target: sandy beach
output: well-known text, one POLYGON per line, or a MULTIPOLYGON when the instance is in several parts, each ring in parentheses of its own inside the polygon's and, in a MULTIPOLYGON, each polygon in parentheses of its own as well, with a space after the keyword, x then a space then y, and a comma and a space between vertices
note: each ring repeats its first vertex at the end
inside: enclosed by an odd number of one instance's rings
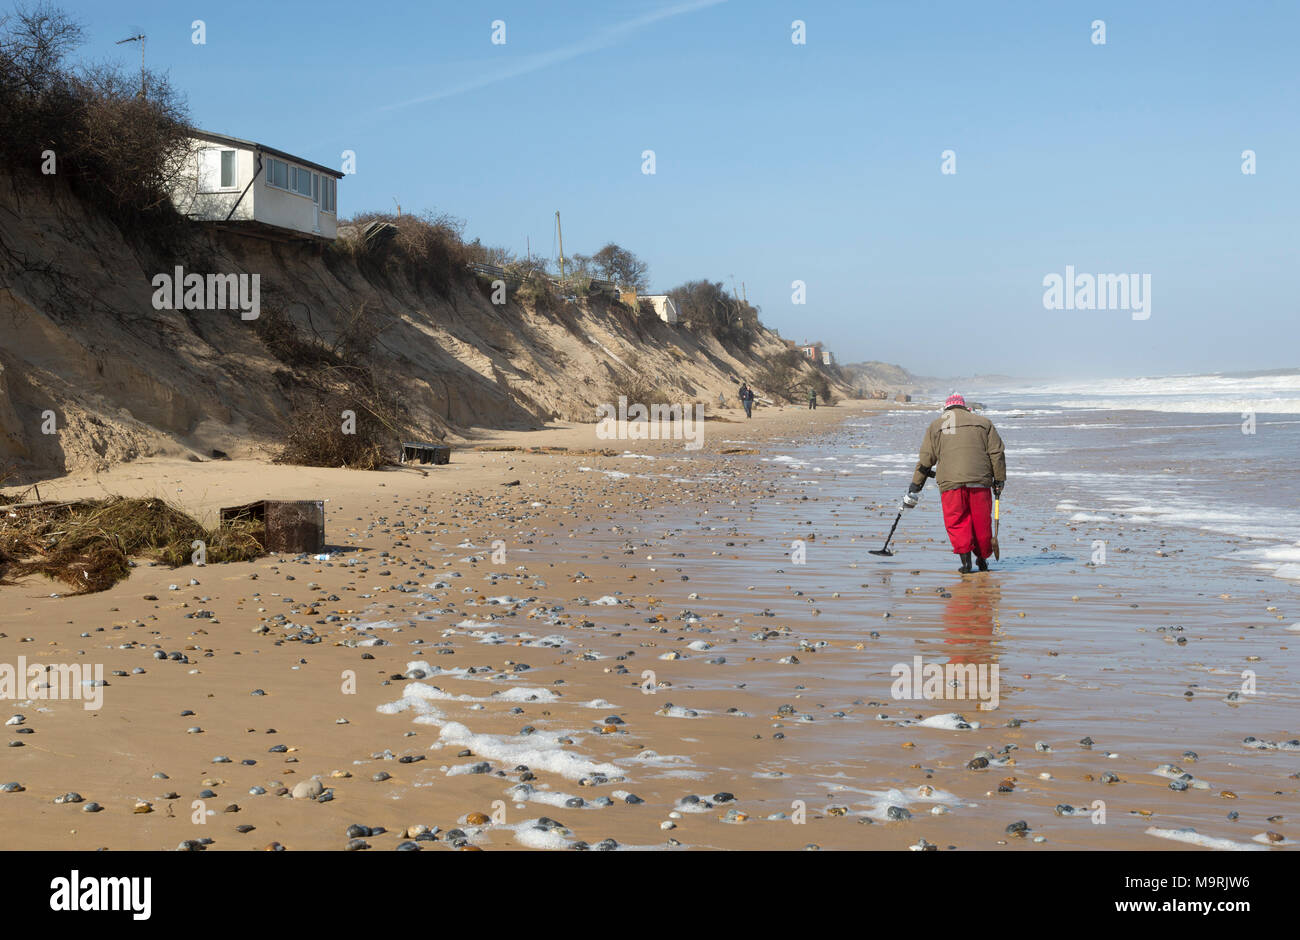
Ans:
MULTIPOLYGON (((173 569, 143 564, 104 594, 57 597, 59 586, 38 578, 0 589, 0 662, 103 663, 102 708, 75 701, 7 701, 3 780, 22 787, 0 795, 6 849, 171 849, 206 838, 208 850, 456 848, 840 849, 1283 848, 1294 844, 1295 698, 1284 584, 1270 578, 1190 580, 1128 565, 1088 566, 1086 527, 1011 512, 1004 520, 1003 565, 986 575, 958 576, 932 504, 907 517, 894 559, 871 559, 896 510, 902 477, 817 479, 797 451, 871 453, 862 436, 903 435, 930 417, 881 402, 845 402, 836 407, 721 411, 694 453, 677 441, 599 441, 593 424, 495 436, 454 452, 449 466, 369 472, 282 467, 254 461, 143 460, 40 484, 43 499, 112 494, 162 496, 211 521, 219 507, 264 497, 326 499, 327 558, 269 556, 254 562, 173 569), (998 702, 898 700, 890 668, 917 658, 1000 667, 998 702), (1224 701, 1252 667, 1265 694, 1224 701)), ((1124 544, 1145 555, 1155 535, 1134 530, 1124 544)))

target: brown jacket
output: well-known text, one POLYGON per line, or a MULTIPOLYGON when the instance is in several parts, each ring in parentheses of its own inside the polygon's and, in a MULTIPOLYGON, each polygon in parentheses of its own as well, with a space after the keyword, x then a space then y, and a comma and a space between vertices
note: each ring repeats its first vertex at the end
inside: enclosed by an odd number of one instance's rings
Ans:
POLYGON ((963 486, 990 486, 995 482, 1005 482, 1006 473, 1003 443, 990 420, 957 406, 948 409, 928 427, 920 450, 919 461, 912 480, 915 485, 921 485, 928 475, 927 471, 937 464, 935 479, 940 492, 963 486))

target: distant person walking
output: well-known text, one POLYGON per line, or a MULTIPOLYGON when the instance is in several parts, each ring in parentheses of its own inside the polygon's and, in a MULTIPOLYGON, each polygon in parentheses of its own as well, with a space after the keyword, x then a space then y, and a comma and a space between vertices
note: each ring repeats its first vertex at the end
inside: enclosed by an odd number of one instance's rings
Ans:
POLYGON ((970 413, 962 395, 953 394, 946 401, 943 414, 929 425, 921 446, 918 463, 904 503, 905 508, 917 506, 919 493, 927 477, 935 476, 940 492, 945 525, 953 550, 961 559, 960 573, 971 573, 971 554, 980 571, 988 571, 987 558, 992 552, 991 493, 1000 496, 1006 479, 1004 444, 990 420, 970 413))
POLYGON ((817 407, 817 393, 814 387, 809 387, 808 398, 809 404, 809 408, 814 411, 817 407))
POLYGON ((747 418, 752 418, 752 407, 755 396, 753 390, 743 381, 739 391, 739 397, 746 414, 747 418))

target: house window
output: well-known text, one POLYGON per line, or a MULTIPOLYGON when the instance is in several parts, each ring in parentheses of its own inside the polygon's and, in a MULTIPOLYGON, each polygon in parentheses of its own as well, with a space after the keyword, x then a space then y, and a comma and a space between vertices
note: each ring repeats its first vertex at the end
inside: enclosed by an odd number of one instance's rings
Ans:
POLYGON ((237 160, 236 151, 216 148, 205 148, 199 152, 199 191, 205 193, 213 193, 235 188, 237 180, 237 160))
POLYGON ((323 211, 336 212, 336 180, 268 156, 265 161, 266 185, 298 194, 313 200, 323 211))
POLYGON ((272 158, 268 158, 266 164, 266 180, 269 185, 284 189, 288 189, 288 165, 282 161, 272 158))

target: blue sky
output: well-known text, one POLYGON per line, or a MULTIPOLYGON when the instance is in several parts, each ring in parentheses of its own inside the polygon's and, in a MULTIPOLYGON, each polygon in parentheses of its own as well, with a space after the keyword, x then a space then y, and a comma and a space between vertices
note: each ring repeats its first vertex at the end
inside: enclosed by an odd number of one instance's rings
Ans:
POLYGON ((138 63, 137 49, 112 42, 140 30, 148 34, 146 61, 184 91, 197 126, 262 142, 334 167, 355 150, 358 172, 339 182, 339 209, 437 210, 465 219, 468 237, 552 256, 554 211, 562 210, 566 251, 590 253, 613 240, 646 259, 656 289, 699 278, 741 283, 765 322, 795 340, 822 339, 842 361, 881 358, 930 375, 1108 376, 1295 366, 1300 305, 1295 276, 1300 234, 1300 76, 1294 54, 1300 3, 949 2, 862 3, 676 0, 446 2, 66 0, 61 5, 87 26, 86 58, 138 63), (1079 272, 1152 275, 1151 316, 1137 321, 1125 310, 1046 310, 1042 278, 1069 265, 1079 272), (956 151, 956 174, 941 174, 941 153, 956 151), (493 20, 506 22, 506 44, 491 44, 493 20), (806 45, 790 42, 795 19, 806 22, 806 45), (1240 172, 1246 149, 1256 151, 1257 174, 1240 172), (1091 42, 1095 19, 1105 20, 1106 45, 1091 42), (191 42, 194 19, 206 23, 206 44, 191 42), (794 280, 806 283, 806 304, 791 303, 794 280), (646 149, 655 150, 656 174, 640 172, 646 149))

